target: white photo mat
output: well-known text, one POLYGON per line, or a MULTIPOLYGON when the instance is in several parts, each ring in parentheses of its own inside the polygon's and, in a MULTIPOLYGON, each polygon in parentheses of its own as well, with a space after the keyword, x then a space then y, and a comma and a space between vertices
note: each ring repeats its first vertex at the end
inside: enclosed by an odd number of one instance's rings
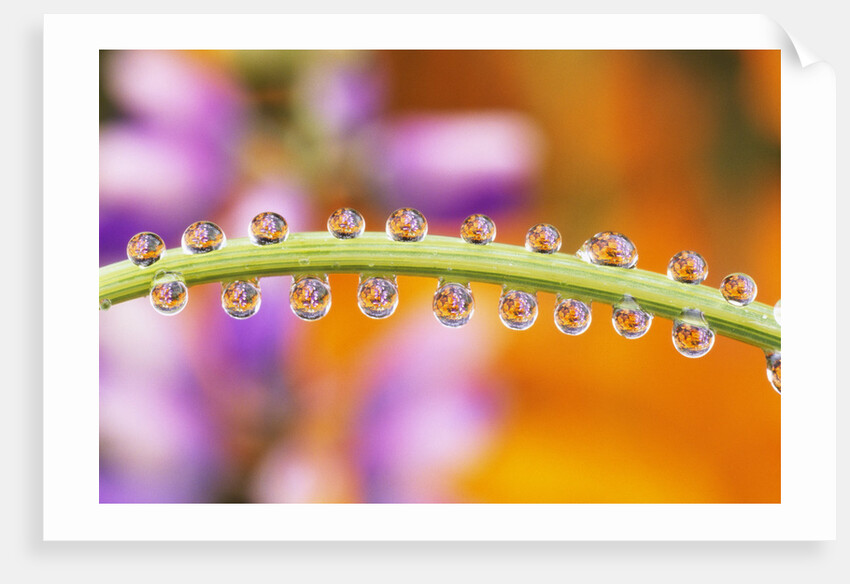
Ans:
POLYGON ((792 43, 779 25, 764 17, 704 15, 279 15, 49 15, 45 17, 44 72, 44 226, 73 225, 81 256, 95 259, 98 247, 98 53, 102 49, 780 49, 782 58, 782 274, 784 379, 782 401, 781 504, 634 505, 526 504, 319 504, 239 505, 177 504, 101 505, 98 500, 98 314, 93 307, 98 288, 96 262, 80 281, 80 261, 71 262, 52 245, 44 245, 44 538, 50 540, 834 540, 836 504, 836 334, 834 322, 807 318, 803 307, 810 301, 812 273, 819 276, 820 303, 835 306, 835 169, 835 78, 829 65, 815 62, 803 68, 792 43), (819 250, 812 254, 809 246, 816 235, 819 250))

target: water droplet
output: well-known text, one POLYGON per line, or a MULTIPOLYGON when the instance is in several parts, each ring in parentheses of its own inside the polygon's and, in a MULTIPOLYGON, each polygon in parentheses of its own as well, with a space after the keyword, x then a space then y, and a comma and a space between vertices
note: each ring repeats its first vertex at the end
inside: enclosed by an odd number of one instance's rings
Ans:
POLYGON ((358 305, 361 311, 368 317, 377 319, 390 317, 395 311, 398 304, 398 289, 396 283, 392 280, 379 277, 371 277, 361 281, 358 290, 358 305))
POLYGON ((673 256, 668 264, 667 274, 670 279, 680 282, 690 284, 699 284, 703 282, 708 274, 708 268, 707 263, 703 257, 697 252, 685 250, 677 253, 673 256))
POLYGON ((432 307, 436 318, 443 325, 453 328, 460 327, 468 323, 474 311, 474 300, 470 289, 466 286, 456 283, 448 283, 440 285, 434 295, 432 307))
POLYGON ((592 264, 629 268, 633 268, 637 265, 638 254, 635 246, 626 236, 620 233, 609 231, 605 231, 596 234, 584 243, 577 253, 580 258, 592 264))
POLYGON ((721 282, 720 290, 725 299, 731 304, 738 306, 745 306, 754 301, 757 295, 757 287, 755 281, 747 275, 742 273, 735 273, 727 276, 721 282))
POLYGON ((276 244, 284 242, 288 238, 289 232, 287 222, 281 215, 273 212, 262 212, 255 216, 252 220, 249 226, 249 238, 252 243, 259 246, 276 244))
POLYGON ((557 327, 561 332, 570 335, 579 335, 585 331, 589 326, 591 322, 591 311, 589 306, 580 300, 572 299, 563 299, 559 294, 556 299, 556 304, 554 312, 554 320, 557 327))
POLYGON ((386 225, 386 232, 390 239, 396 241, 414 242, 423 240, 427 233, 428 228, 426 219, 418 210, 411 208, 402 208, 393 212, 388 219, 386 225))
POLYGON ((178 273, 161 271, 154 278, 150 292, 150 301, 154 309, 161 314, 170 316, 179 313, 185 308, 188 298, 188 289, 182 275, 178 273))
POLYGON ((679 317, 673 321, 672 336, 673 344, 677 351, 686 357, 693 358, 702 357, 712 349, 715 339, 715 334, 708 326, 700 310, 690 309, 685 309, 679 317))
POLYGON ((314 276, 301 276, 295 279, 290 289, 290 306, 294 314, 303 320, 314 321, 324 317, 331 308, 331 292, 327 282, 314 276))
POLYGON ((499 306, 499 316, 502 323, 507 327, 514 330, 524 330, 530 328, 534 323, 538 314, 538 309, 536 295, 522 291, 514 290, 504 291, 500 299, 499 306))
POLYGON ((261 303, 261 292, 259 286, 254 282, 241 280, 237 280, 222 286, 221 302, 222 307, 229 316, 238 319, 246 319, 256 314, 260 307, 261 303))
POLYGON ((530 228, 526 235, 525 247, 528 251, 546 254, 553 254, 560 250, 562 242, 561 236, 558 230, 550 224, 540 223, 530 228))
POLYGON ((614 306, 612 317, 612 322, 615 329, 620 336, 629 339, 634 339, 642 337, 649 329, 652 323, 653 315, 643 310, 631 296, 625 296, 622 301, 614 306))
POLYGON ((226 238, 224 233, 216 224, 206 221, 200 221, 191 224, 184 232, 182 239, 182 248, 185 253, 190 254, 199 254, 208 253, 222 248, 226 243, 226 238))
POLYGON ((305 266, 310 264, 310 259, 308 258, 299 258, 298 262, 299 264, 300 265, 305 266))
POLYGON ((462 224, 460 234, 463 240, 468 243, 483 245, 489 244, 494 241, 496 234, 496 228, 495 224, 488 216, 481 214, 474 214, 467 217, 462 224))
POLYGON ((99 308, 99 309, 105 311, 110 309, 112 305, 112 303, 110 299, 106 298, 101 300, 100 299, 99 308))
POLYGON ((770 353, 766 353, 766 359, 767 367, 766 369, 767 377, 772 386, 777 392, 781 394, 781 352, 772 352, 770 353))
POLYGON ((129 241, 127 247, 127 255, 129 260, 136 265, 143 268, 151 265, 163 257, 165 253, 165 245, 162 239, 157 234, 149 232, 142 232, 133 236, 129 241))
POLYGON ((781 300, 782 299, 778 300, 774 307, 774 317, 777 323, 781 326, 781 300))
POLYGON ((342 239, 350 239, 358 237, 365 231, 365 221, 363 217, 359 212, 352 208, 340 208, 333 212, 328 219, 327 226, 328 230, 335 238, 342 239))

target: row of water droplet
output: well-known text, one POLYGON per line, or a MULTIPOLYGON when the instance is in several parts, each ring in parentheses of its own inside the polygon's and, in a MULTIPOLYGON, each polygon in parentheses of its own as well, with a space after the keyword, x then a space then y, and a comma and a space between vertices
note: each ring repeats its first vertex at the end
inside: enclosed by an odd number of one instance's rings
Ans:
MULTIPOLYGON (((637 267, 638 254, 635 245, 622 233, 604 231, 588 239, 577 252, 578 257, 592 264, 627 269, 637 267)), ((295 277, 290 290, 290 305, 296 316, 306 321, 318 320, 328 313, 332 301, 326 274, 295 277)), ((715 335, 698 309, 685 309, 673 323, 672 340, 677 351, 686 357, 697 358, 705 355, 713 348, 715 335)), ((468 323, 474 310, 474 300, 468 284, 441 281, 433 299, 433 310, 438 322, 449 327, 459 327, 468 323)), ((394 277, 361 277, 357 295, 359 309, 368 317, 381 319, 393 315, 398 304, 398 288, 394 277)), ((499 303, 500 322, 512 330, 523 330, 532 326, 538 316, 536 294, 505 288, 499 303)), ((181 275, 173 272, 159 272, 152 283, 150 297, 153 307, 162 314, 176 315, 186 306, 188 289, 181 275)), ((231 281, 222 286, 222 307, 228 315, 240 319, 251 317, 259 310, 261 295, 258 280, 231 281)), ((612 322, 618 334, 628 339, 641 338, 649 329, 654 315, 642 309, 632 296, 625 296, 613 307, 612 322)), ((392 241, 415 242, 425 239, 428 229, 426 218, 416 209, 403 208, 393 212, 386 221, 386 233, 392 241)), ((201 254, 215 251, 227 245, 224 232, 212 222, 200 221, 190 225, 184 232, 181 243, 184 254, 201 254)), ((589 328, 591 317, 589 304, 577 299, 559 297, 554 312, 554 320, 558 329, 568 335, 579 335, 589 328)), ((700 285, 708 275, 707 261, 697 252, 686 250, 674 255, 668 264, 667 274, 670 279, 684 284, 700 285)), ((275 212, 263 212, 254 217, 249 226, 249 238, 253 244, 263 246, 284 243, 289 233, 285 219, 275 212)), ((166 253, 163 240, 155 233, 145 232, 133 236, 127 246, 128 259, 144 269, 156 262, 166 253)), ((756 299, 757 287, 753 279, 743 273, 733 273, 721 280, 720 292, 731 305, 746 306, 756 299)), ((341 208, 332 213, 327 222, 328 231, 337 239, 354 239, 365 231, 364 217, 352 208, 341 208)), ((560 250, 562 241, 559 231, 552 225, 541 223, 529 228, 524 246, 531 253, 553 254, 560 250)), ((496 227, 490 217, 475 213, 464 220, 460 233, 463 240, 474 245, 487 245, 495 240, 496 227)), ((781 391, 781 356, 779 352, 768 352, 768 380, 777 391, 781 391)), ((781 300, 774 309, 775 321, 780 322, 781 300)))

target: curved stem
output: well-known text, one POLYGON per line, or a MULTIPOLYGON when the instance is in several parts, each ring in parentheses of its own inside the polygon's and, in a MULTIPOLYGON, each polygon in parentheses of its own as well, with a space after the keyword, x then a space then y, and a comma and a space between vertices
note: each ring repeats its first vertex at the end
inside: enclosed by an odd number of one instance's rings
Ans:
POLYGON ((370 232, 351 240, 338 240, 326 232, 293 233, 285 243, 268 246, 254 246, 247 238, 230 240, 223 249, 200 255, 186 255, 179 249, 172 249, 152 267, 141 269, 127 260, 100 268, 100 301, 115 304, 146 295, 155 274, 161 270, 181 272, 188 286, 253 277, 310 273, 380 273, 457 279, 495 284, 532 291, 556 293, 585 300, 614 304, 629 294, 646 310, 660 317, 675 319, 684 308, 700 309, 715 333, 771 351, 781 349, 781 331, 774 319, 772 307, 756 302, 743 308, 730 305, 715 288, 674 282, 663 275, 639 269, 626 269, 588 264, 574 256, 561 253, 548 255, 529 252, 522 247, 497 243, 481 246, 466 243, 457 238, 430 235, 420 242, 393 242, 382 233, 370 232))

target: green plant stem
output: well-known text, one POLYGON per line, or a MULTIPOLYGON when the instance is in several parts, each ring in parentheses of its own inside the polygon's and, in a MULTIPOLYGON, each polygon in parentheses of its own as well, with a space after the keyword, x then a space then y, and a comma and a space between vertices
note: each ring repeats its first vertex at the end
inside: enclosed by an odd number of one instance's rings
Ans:
POLYGON ((547 255, 530 252, 519 246, 496 243, 484 246, 469 244, 457 238, 430 235, 420 242, 393 242, 382 233, 369 232, 356 239, 339 241, 326 232, 293 233, 285 243, 268 246, 255 246, 246 238, 230 240, 224 248, 207 254, 189 255, 171 248, 160 261, 148 268, 139 268, 127 260, 100 268, 100 301, 112 305, 148 294, 154 275, 161 270, 182 272, 188 286, 256 277, 318 273, 379 273, 431 277, 488 283, 526 290, 556 293, 588 301, 615 304, 629 294, 646 310, 662 318, 675 319, 685 307, 699 309, 715 333, 771 351, 781 349, 781 331, 774 319, 772 307, 756 302, 744 307, 730 306, 716 288, 675 282, 660 274, 640 269, 627 269, 589 264, 572 255, 562 253, 547 255))

